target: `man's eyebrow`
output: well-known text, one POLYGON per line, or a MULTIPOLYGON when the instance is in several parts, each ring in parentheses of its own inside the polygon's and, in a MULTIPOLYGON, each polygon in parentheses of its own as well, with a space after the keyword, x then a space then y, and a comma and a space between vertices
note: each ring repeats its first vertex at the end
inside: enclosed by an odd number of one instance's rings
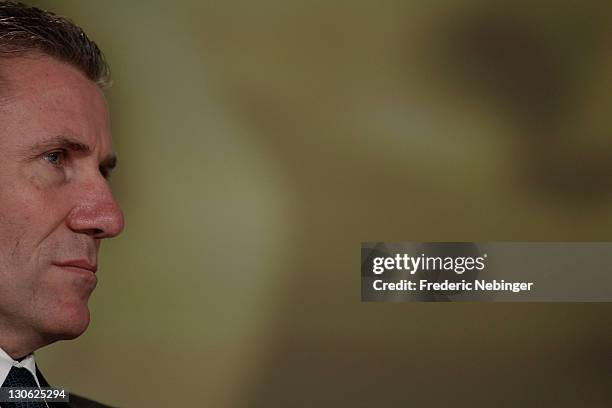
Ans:
MULTIPOLYGON (((35 143, 30 149, 31 153, 35 156, 45 151, 53 149, 63 149, 83 153, 89 153, 93 150, 90 146, 72 137, 64 135, 60 135, 35 143)), ((108 173, 117 166, 117 158, 114 154, 110 154, 101 160, 99 167, 108 173)))
POLYGON ((89 153, 91 150, 90 146, 83 143, 78 140, 68 136, 57 136, 35 143, 30 149, 33 154, 37 154, 43 151, 51 149, 62 149, 71 150, 77 152, 89 153))

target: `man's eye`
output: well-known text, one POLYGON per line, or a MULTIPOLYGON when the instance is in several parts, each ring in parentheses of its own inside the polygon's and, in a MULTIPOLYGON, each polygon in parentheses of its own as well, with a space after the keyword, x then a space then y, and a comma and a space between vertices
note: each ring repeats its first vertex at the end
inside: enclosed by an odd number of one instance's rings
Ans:
POLYGON ((104 178, 108 180, 110 177, 110 170, 102 166, 100 166, 99 169, 100 172, 104 178))
POLYGON ((59 167, 63 165, 65 158, 65 153, 62 151, 51 151, 53 152, 49 152, 44 155, 44 159, 53 165, 57 167, 59 167))

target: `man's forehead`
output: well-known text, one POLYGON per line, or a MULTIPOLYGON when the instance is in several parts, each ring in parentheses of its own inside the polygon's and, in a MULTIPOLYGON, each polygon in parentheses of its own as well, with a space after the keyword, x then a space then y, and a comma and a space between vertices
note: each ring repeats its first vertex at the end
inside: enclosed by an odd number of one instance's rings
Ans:
POLYGON ((34 86, 33 80, 39 79, 42 82, 54 82, 59 78, 61 81, 70 80, 77 77, 82 78, 95 85, 92 81, 89 81, 85 75, 75 67, 56 58, 37 51, 33 51, 13 56, 3 56, 0 60, 0 67, 3 77, 14 82, 20 82, 21 78, 28 80, 21 85, 30 86, 34 86))
POLYGON ((49 57, 37 56, 25 56, 5 59, 0 64, 1 81, 5 83, 0 104, 0 114, 7 127, 13 126, 13 133, 19 133, 20 127, 29 130, 20 135, 21 142, 32 144, 62 144, 83 152, 94 151, 109 156, 112 152, 108 111, 103 93, 96 84, 88 79, 75 68, 49 57))
MULTIPOLYGON (((0 58, 0 95, 10 101, 21 99, 36 101, 43 103, 54 99, 59 102, 67 98, 73 99, 78 97, 82 99, 81 104, 89 108, 94 106, 99 110, 107 112, 106 103, 103 92, 97 84, 90 80, 75 67, 51 57, 38 53, 28 53, 19 57, 0 58)), ((67 104, 56 103, 47 107, 67 107, 67 104)))

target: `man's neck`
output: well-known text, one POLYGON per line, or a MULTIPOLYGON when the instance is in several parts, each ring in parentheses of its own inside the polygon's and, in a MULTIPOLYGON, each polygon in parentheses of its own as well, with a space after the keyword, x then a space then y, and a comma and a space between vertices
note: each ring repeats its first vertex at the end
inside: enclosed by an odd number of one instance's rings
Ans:
POLYGON ((12 349, 0 340, 0 348, 2 348, 10 357, 16 361, 21 361, 31 354, 34 350, 29 351, 12 349))
POLYGON ((27 356, 39 348, 44 346, 48 343, 39 335, 32 336, 24 333, 20 333, 4 324, 0 323, 0 347, 12 358, 17 361, 19 361, 27 356))

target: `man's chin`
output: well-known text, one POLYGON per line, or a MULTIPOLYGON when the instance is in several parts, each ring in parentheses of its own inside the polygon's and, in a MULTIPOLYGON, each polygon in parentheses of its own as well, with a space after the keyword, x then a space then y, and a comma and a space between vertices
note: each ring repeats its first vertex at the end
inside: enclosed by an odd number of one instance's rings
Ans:
POLYGON ((68 309, 70 310, 64 310, 60 313, 59 311, 45 323, 44 333, 46 338, 53 341, 74 339, 84 333, 90 322, 90 315, 88 307, 86 306, 74 307, 68 309))

